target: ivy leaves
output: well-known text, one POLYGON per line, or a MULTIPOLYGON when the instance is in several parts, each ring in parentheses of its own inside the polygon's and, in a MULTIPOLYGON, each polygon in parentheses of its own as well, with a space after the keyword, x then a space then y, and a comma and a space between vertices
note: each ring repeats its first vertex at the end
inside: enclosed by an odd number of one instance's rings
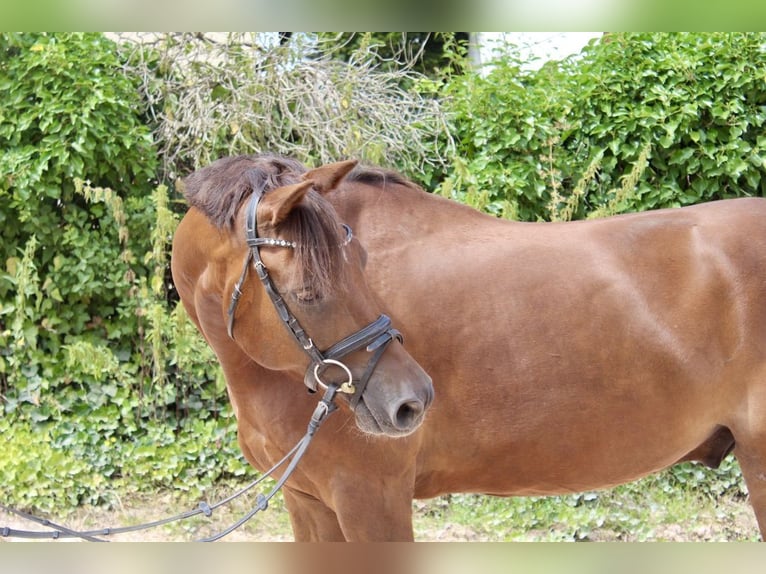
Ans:
POLYGON ((487 191, 486 210, 526 220, 556 219, 565 205, 550 201, 556 192, 564 198, 573 193, 595 158, 601 157, 598 171, 586 180, 582 203, 572 217, 583 218, 591 211, 610 205, 624 178, 632 173, 642 151, 649 145, 648 163, 627 200, 621 203, 620 211, 634 211, 682 205, 735 196, 765 194, 766 140, 762 135, 766 113, 766 52, 762 49, 766 37, 759 33, 614 33, 588 45, 580 56, 548 64, 538 71, 524 71, 514 57, 498 62, 486 76, 457 78, 449 88, 456 134, 460 136, 457 154, 471 178, 464 178, 457 169, 444 189, 459 199, 471 199, 472 189, 487 191))
MULTIPOLYGON (((216 449, 203 439, 220 440, 220 429, 231 425, 225 414, 219 416, 227 402, 216 382, 216 368, 210 351, 184 340, 185 349, 177 349, 169 338, 178 331, 169 326, 179 321, 168 298, 165 276, 167 247, 176 220, 168 209, 167 188, 153 185, 159 162, 135 80, 124 73, 116 45, 99 34, 0 34, 0 89, 4 99, 0 111, 0 418, 0 429, 12 451, 0 460, 0 475, 12 500, 41 508, 57 503, 97 502, 104 478, 116 478, 132 471, 129 457, 136 444, 145 444, 153 456, 142 459, 147 482, 166 483, 193 464, 201 449, 216 449), (191 449, 179 440, 177 463, 151 474, 151 465, 168 453, 150 438, 186 425, 199 431, 202 444, 191 449), (182 380, 170 383, 155 374, 170 371, 180 355, 189 375, 182 380), (199 415, 192 421, 183 421, 189 410, 199 415), (157 347, 172 349, 157 358, 157 347), (180 457, 182 448, 197 454, 180 457), (152 361, 160 361, 160 369, 152 369, 152 361)), ((211 482, 221 471, 208 467, 203 474, 211 482)), ((227 453, 236 448, 231 437, 227 453)))

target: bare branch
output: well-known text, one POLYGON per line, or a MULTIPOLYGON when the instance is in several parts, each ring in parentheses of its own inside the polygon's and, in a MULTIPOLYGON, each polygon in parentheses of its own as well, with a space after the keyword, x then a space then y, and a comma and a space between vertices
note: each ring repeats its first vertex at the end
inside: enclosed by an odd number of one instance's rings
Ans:
POLYGON ((392 70, 370 46, 362 46, 347 63, 333 58, 332 53, 311 36, 294 35, 286 46, 261 34, 200 35, 167 33, 134 41, 128 48, 134 50, 131 72, 141 80, 149 115, 157 122, 155 136, 160 145, 168 178, 211 162, 219 156, 269 151, 288 155, 313 165, 353 157, 367 162, 400 168, 414 174, 427 165, 442 166, 452 141, 439 101, 405 87, 425 80, 406 62, 392 70), (153 59, 141 51, 153 50, 153 59))

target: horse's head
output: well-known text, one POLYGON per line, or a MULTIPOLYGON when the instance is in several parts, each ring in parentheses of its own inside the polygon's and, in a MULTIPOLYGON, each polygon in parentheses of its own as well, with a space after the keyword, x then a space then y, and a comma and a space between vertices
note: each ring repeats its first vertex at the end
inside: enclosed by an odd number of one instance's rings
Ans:
POLYGON ((356 162, 340 162, 307 172, 300 163, 269 156, 223 158, 189 176, 184 182, 184 193, 192 205, 202 210, 220 230, 225 269, 221 283, 223 307, 231 338, 256 362, 269 369, 302 377, 311 390, 336 384, 348 399, 348 405, 354 410, 358 427, 368 433, 395 436, 407 435, 418 427, 433 396, 431 379, 401 346, 401 337, 385 315, 380 314, 381 305, 367 285, 363 271, 366 254, 348 227, 343 224, 323 194, 333 190, 356 162))

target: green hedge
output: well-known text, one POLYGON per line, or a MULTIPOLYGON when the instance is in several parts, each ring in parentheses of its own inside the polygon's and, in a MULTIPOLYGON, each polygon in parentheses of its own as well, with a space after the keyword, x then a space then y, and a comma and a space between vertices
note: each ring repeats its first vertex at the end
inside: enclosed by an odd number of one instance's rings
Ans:
POLYGON ((558 219, 564 214, 579 219, 594 211, 603 214, 685 205, 715 199, 747 195, 763 195, 766 185, 766 136, 763 132, 766 118, 766 35, 759 33, 613 33, 591 42, 579 56, 532 71, 522 68, 518 56, 497 62, 488 74, 459 77, 447 87, 458 145, 453 173, 444 183, 440 191, 498 214, 523 220, 558 219), (633 179, 626 193, 625 178, 633 179))
POLYGON ((0 258, 6 268, 0 286, 3 327, 0 348, 6 350, 0 358, 6 413, 39 401, 47 406, 48 391, 76 381, 63 362, 64 346, 78 339, 112 348, 118 354, 132 354, 138 327, 134 299, 128 296, 128 274, 146 275, 145 266, 132 254, 146 252, 148 231, 154 221, 153 207, 148 200, 157 161, 149 129, 143 124, 138 96, 130 80, 122 75, 114 46, 100 35, 0 35, 0 92, 4 95, 0 123, 0 258), (75 193, 75 177, 119 190, 110 203, 127 220, 120 226, 129 231, 130 243, 118 238, 118 228, 106 202, 88 202, 82 194, 75 193))
POLYGON ((0 268, 0 378, 2 433, 9 446, 0 460, 0 474, 8 502, 41 508, 107 500, 118 483, 198 489, 223 475, 245 472, 232 427, 234 423, 215 359, 171 296, 167 268, 168 247, 178 216, 173 213, 167 188, 155 180, 160 162, 136 80, 123 73, 123 62, 114 43, 97 34, 1 34, 0 39, 0 268))

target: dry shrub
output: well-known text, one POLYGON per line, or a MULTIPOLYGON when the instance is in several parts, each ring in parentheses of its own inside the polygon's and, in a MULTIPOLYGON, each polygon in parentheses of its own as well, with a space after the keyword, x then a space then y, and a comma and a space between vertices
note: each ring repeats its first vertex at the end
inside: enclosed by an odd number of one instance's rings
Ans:
POLYGON ((411 68, 416 55, 402 52, 400 65, 388 66, 370 44, 363 42, 346 62, 338 58, 338 43, 306 35, 294 35, 288 43, 280 44, 275 35, 257 33, 205 34, 161 34, 121 36, 123 48, 131 51, 131 75, 143 78, 142 88, 167 173, 171 180, 186 170, 195 169, 227 154, 277 152, 314 165, 352 157, 417 173, 427 166, 442 167, 451 140, 439 101, 419 88, 427 80, 411 68))

